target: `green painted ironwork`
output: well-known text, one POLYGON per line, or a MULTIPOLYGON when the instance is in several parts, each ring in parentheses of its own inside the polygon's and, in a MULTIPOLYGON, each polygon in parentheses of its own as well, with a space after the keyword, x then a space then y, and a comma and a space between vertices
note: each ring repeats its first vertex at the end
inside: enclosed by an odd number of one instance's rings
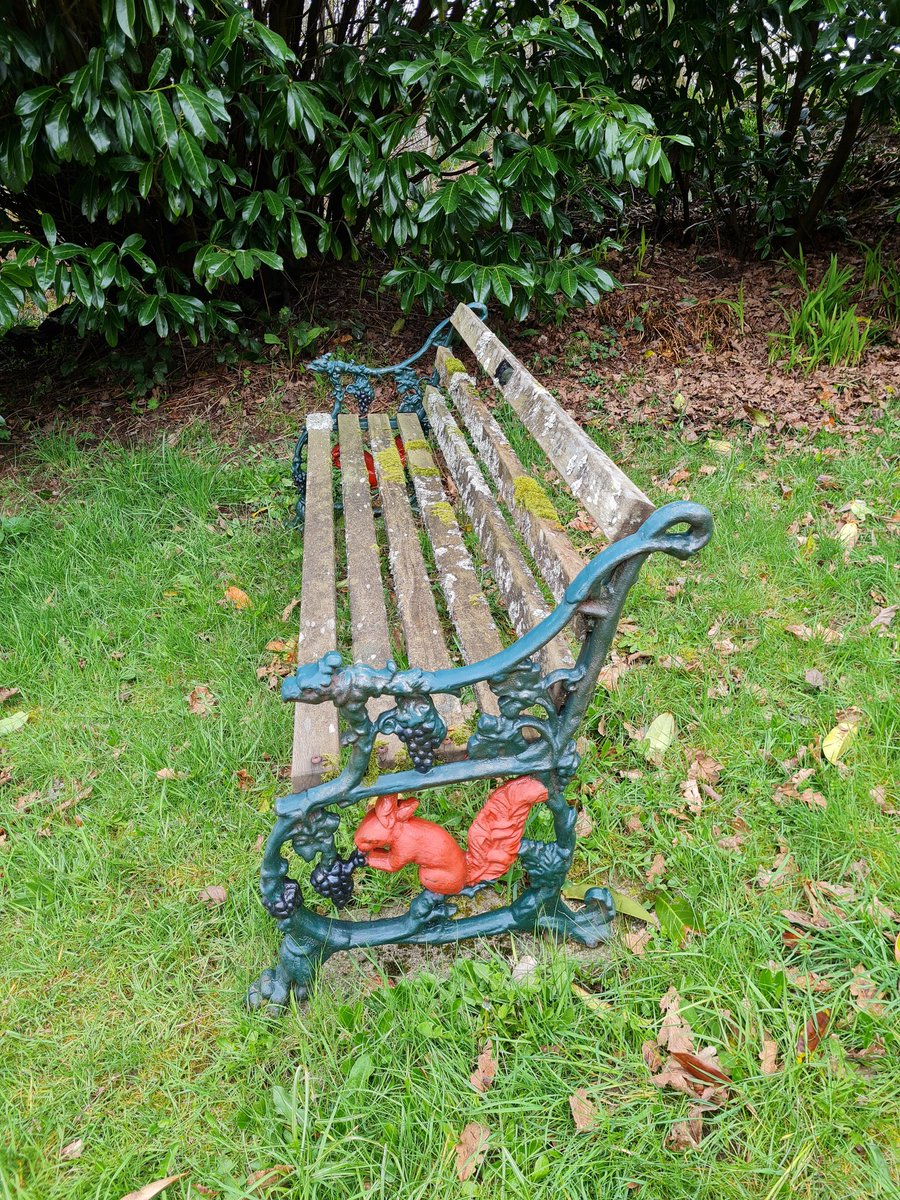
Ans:
POLYGON ((276 821, 265 848, 261 874, 262 901, 283 935, 277 963, 250 988, 247 1001, 252 1008, 285 1006, 292 995, 305 998, 322 963, 338 951, 394 943, 438 944, 511 931, 544 931, 594 946, 609 936, 615 905, 607 888, 590 888, 580 911, 569 907, 560 896, 575 850, 575 809, 567 803, 564 792, 579 763, 575 740, 629 591, 648 556, 659 551, 683 560, 697 553, 712 536, 712 517, 705 507, 678 501, 653 512, 636 532, 601 551, 570 584, 561 603, 535 629, 501 652, 481 662, 444 671, 400 670, 391 661, 382 669, 346 663, 336 651, 302 667, 282 685, 282 698, 291 703, 335 702, 348 758, 338 777, 275 802, 276 821), (535 776, 547 789, 555 841, 522 840, 519 857, 529 880, 510 905, 458 919, 448 897, 426 890, 416 895, 405 914, 390 918, 350 921, 316 911, 305 903, 300 885, 290 877, 286 846, 305 861, 319 860, 310 881, 316 891, 341 906, 351 897, 353 872, 362 856, 341 861, 333 841, 343 811, 371 797, 519 776, 535 776), (498 699, 499 715, 482 713, 460 761, 435 763, 433 753, 446 731, 431 698, 438 694, 457 694, 483 680, 498 699), (544 676, 533 656, 577 617, 588 628, 575 666, 544 676), (396 732, 413 751, 414 769, 367 778, 377 735, 396 732), (365 706, 372 697, 392 697, 396 704, 372 721, 365 706))
MULTIPOLYGON (((367 430, 367 414, 375 397, 374 380, 393 377, 398 397, 398 413, 415 412, 426 431, 429 425, 423 403, 421 382, 413 367, 431 348, 439 346, 449 346, 454 335, 449 317, 434 327, 421 347, 401 363, 375 368, 341 359, 328 352, 307 364, 308 371, 325 375, 329 382, 332 402, 331 419, 335 429, 338 416, 348 400, 356 403, 362 428, 367 430)), ((292 479, 297 491, 294 526, 302 526, 305 514, 306 473, 303 454, 309 436, 304 427, 297 440, 292 461, 292 479)), ((469 307, 484 320, 487 314, 486 305, 473 301, 469 307)), ((438 382, 434 373, 431 382, 438 382)))

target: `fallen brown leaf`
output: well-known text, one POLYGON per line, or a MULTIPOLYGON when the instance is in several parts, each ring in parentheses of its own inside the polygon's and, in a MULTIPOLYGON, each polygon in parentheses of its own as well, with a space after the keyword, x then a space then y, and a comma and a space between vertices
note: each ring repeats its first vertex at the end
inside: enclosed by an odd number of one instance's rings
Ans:
POLYGON ((832 983, 827 979, 812 972, 801 973, 797 968, 785 967, 784 972, 789 982, 799 989, 813 993, 823 994, 832 990, 832 983))
POLYGON ((900 815, 900 810, 889 805, 887 799, 887 785, 880 784, 870 790, 870 797, 885 815, 890 816, 900 815))
POLYGON ((579 811, 576 819, 575 830, 576 836, 580 838, 586 838, 593 832, 593 821, 586 807, 582 806, 579 811))
POLYGON ((586 1089, 578 1088, 569 1098, 569 1104, 577 1132, 582 1133, 589 1132, 597 1125, 597 1107, 589 1098, 586 1089))
POLYGON ((200 890, 198 894, 198 899, 202 902, 211 906, 216 906, 224 904, 227 898, 227 891, 222 885, 210 885, 200 890))
POLYGON ((299 597, 290 601, 290 602, 281 613, 281 620, 285 622, 289 621, 294 611, 300 605, 300 599, 299 597))
POLYGON ((455 1148, 456 1156, 456 1171, 458 1179, 463 1183, 474 1175, 485 1156, 490 1135, 490 1131, 484 1126, 476 1122, 470 1122, 463 1128, 459 1142, 455 1148))
POLYGON ((686 1050, 670 1050, 671 1055, 688 1075, 702 1083, 731 1083, 731 1079, 721 1068, 715 1060, 717 1056, 714 1048, 710 1047, 705 1049, 698 1055, 686 1050))
POLYGON ((687 1119, 673 1123, 667 1132, 664 1141, 665 1145, 672 1150, 681 1151, 696 1149, 700 1146, 703 1134, 703 1117, 704 1109, 701 1105, 693 1104, 689 1107, 687 1119))
POLYGON ((693 1051, 693 1031, 680 1015, 681 998, 675 987, 670 987, 659 1002, 660 1009, 665 1015, 656 1042, 662 1049, 693 1051))
POLYGON ((806 1022, 804 1029, 798 1037, 796 1048, 797 1061, 802 1061, 812 1055, 818 1047, 827 1028, 831 1015, 830 1010, 826 1009, 818 1012, 806 1022))
POLYGON ((710 756, 701 753, 696 756, 688 768, 688 778, 696 779, 714 786, 718 782, 723 766, 710 756))
POLYGON ((78 1138, 64 1145, 60 1150, 60 1158, 67 1160, 74 1160, 80 1158, 82 1154, 84 1146, 84 1139, 78 1138))
POLYGON ((255 1171, 248 1176, 244 1188, 253 1195, 266 1195, 285 1186, 289 1176, 293 1174, 295 1169, 288 1165, 280 1165, 255 1171))
MULTIPOLYGON (((870 623, 870 629, 888 631, 900 607, 900 605, 896 604, 885 607, 882 607, 877 610, 870 623)), ((0 692, 0 699, 2 699, 2 692, 0 692)))
POLYGON ((491 1086, 497 1073, 498 1065, 492 1054, 492 1044, 489 1040, 477 1059, 475 1071, 471 1074, 469 1082, 475 1091, 484 1094, 491 1086))
POLYGON ((236 586, 232 585, 226 588, 224 601, 222 603, 229 603, 235 608, 239 610, 243 610, 252 606, 252 602, 246 592, 236 586))
POLYGON ((702 800, 696 778, 692 777, 682 781, 679 785, 682 796, 687 805, 690 812, 695 816, 700 814, 702 810, 702 800))
POLYGON ((185 697, 190 712, 201 717, 208 716, 213 710, 217 702, 210 689, 205 685, 198 685, 185 697))
POLYGON ((625 932, 622 936, 623 944, 633 953, 637 956, 643 956, 650 941, 653 935, 653 930, 645 926, 637 930, 625 932))
POLYGON ((664 857, 661 853, 657 853, 654 857, 646 877, 646 882, 648 887, 652 887, 656 879, 666 873, 666 861, 664 857))
POLYGON ((578 510, 576 517, 568 522, 568 528, 581 532, 593 534, 597 529, 597 525, 593 518, 584 510, 578 510))
POLYGON ((610 692, 617 691, 622 677, 628 669, 627 661, 615 654, 602 668, 598 676, 598 682, 610 692))
POLYGON ((15 696, 21 694, 20 689, 17 687, 5 688, 7 687, 0 687, 0 704, 15 696))
POLYGON ((816 669, 810 669, 805 672, 804 678, 807 685, 813 688, 820 690, 828 686, 823 673, 816 669))
POLYGON ((156 772, 156 777, 161 780, 175 780, 183 777, 183 773, 180 773, 171 768, 162 768, 156 772))
POLYGON ((884 998, 869 975, 866 967, 861 963, 853 968, 853 979, 850 985, 849 992, 856 1006, 862 1011, 874 1016, 879 1016, 884 1012, 885 1006, 884 998))
POLYGON ((248 791, 252 789, 255 785, 255 781, 245 768, 240 768, 236 773, 236 780, 239 790, 248 791))
POLYGON ((134 1191, 132 1191, 121 1197, 121 1200, 151 1200, 175 1182, 185 1177, 186 1171, 147 1184, 134 1191))
POLYGON ((655 1043, 646 1039, 642 1044, 641 1048, 643 1060, 650 1071, 654 1074, 659 1071, 662 1065, 662 1060, 655 1043))
POLYGON ((772 1075, 776 1073, 781 1069, 777 1061, 778 1049, 778 1045, 776 1041, 767 1034, 764 1029, 762 1037, 762 1048, 759 1056, 761 1067, 761 1071, 763 1075, 772 1075))

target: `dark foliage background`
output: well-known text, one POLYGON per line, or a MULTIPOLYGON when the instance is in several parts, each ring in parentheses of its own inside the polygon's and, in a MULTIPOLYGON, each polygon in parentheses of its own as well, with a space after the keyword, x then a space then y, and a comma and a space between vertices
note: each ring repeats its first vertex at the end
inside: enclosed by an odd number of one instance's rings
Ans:
POLYGON ((0 233, 6 258, 0 267, 0 329, 14 323, 27 299, 41 306, 68 299, 64 314, 83 332, 99 329, 111 344, 136 326, 205 340, 219 332, 249 336, 248 316, 282 305, 305 266, 378 250, 404 306, 443 304, 446 296, 490 299, 520 319, 532 308, 592 302, 614 282, 603 266, 609 218, 643 190, 663 208, 675 197, 689 223, 700 206, 731 231, 753 229, 760 249, 816 229, 837 179, 868 127, 891 120, 898 108, 897 0, 876 7, 819 0, 561 4, 538 0, 379 3, 372 0, 81 0, 8 0, 0 33, 0 233))

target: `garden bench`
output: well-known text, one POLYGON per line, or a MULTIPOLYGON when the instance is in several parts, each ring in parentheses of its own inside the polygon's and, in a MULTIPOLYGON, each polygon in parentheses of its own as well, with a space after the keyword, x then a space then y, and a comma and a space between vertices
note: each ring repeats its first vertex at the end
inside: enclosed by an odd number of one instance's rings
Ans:
POLYGON ((683 560, 699 551, 711 537, 712 517, 697 503, 675 502, 658 509, 557 403, 483 322, 483 305, 462 305, 435 329, 420 351, 399 366, 372 368, 324 356, 309 365, 331 382, 332 410, 308 415, 293 462, 304 541, 297 672, 283 683, 282 697, 296 705, 290 794, 278 799, 261 871, 262 901, 284 935, 277 963, 251 987, 247 1000, 253 1008, 305 997, 320 965, 338 950, 392 943, 438 944, 514 930, 545 931, 595 945, 608 936, 614 908, 607 888, 590 888, 580 909, 571 908, 559 896, 574 854, 576 813, 564 794, 580 760, 574 743, 629 590, 648 555, 659 550, 683 560), (590 559, 571 543, 544 485, 526 471, 477 383, 447 346, 457 336, 577 501, 610 543, 590 559), (333 911, 350 901, 356 869, 392 870, 416 864, 422 889, 402 916, 344 921, 333 911), (471 826, 466 851, 439 825, 414 815, 419 795, 431 789, 489 780, 500 781, 471 826), (512 903, 459 917, 449 898, 479 891, 519 859, 527 878, 512 903), (552 817, 553 841, 524 838, 525 822, 535 804, 544 804, 552 817), (393 379, 399 398, 396 416, 370 411, 380 379, 393 379), (356 848, 344 858, 335 845, 343 810, 352 810, 356 848), (288 874, 287 847, 314 867, 304 888, 288 874), (421 384, 412 365, 435 346, 432 381, 421 384), (496 621, 484 585, 489 578, 505 610, 496 621), (348 606, 349 631, 337 617, 348 606))

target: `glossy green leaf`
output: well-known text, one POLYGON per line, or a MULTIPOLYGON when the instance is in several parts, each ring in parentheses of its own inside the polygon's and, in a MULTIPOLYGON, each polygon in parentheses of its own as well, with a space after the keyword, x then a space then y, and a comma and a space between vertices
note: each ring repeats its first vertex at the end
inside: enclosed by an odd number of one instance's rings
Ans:
POLYGON ((153 88, 163 80, 168 72, 172 59, 172 50, 168 47, 164 47, 155 58, 148 74, 147 84, 148 88, 153 88))
POLYGON ((116 19, 123 32, 133 41, 135 40, 135 31, 134 27, 136 17, 135 0, 115 0, 116 19))

